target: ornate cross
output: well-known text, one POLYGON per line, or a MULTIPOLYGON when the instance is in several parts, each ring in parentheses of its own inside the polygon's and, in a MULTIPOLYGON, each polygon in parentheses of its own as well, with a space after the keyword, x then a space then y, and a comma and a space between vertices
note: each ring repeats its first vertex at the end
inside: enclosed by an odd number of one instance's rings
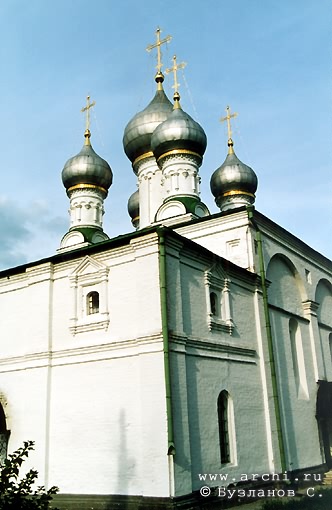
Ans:
POLYGON ((230 114, 230 107, 228 106, 227 105, 226 110, 227 114, 226 117, 223 117, 219 120, 222 122, 227 121, 228 135, 228 139, 230 140, 232 139, 232 135, 230 119, 233 118, 234 118, 239 114, 237 113, 230 114))
POLYGON ((86 112, 86 130, 88 131, 90 128, 90 108, 92 108, 96 103, 94 100, 91 104, 90 101, 90 96, 87 96, 87 105, 81 109, 81 112, 86 112))
POLYGON ((156 33, 157 42, 153 44, 148 45, 146 49, 149 53, 152 49, 157 48, 157 64, 156 68, 159 73, 161 72, 162 65, 161 58, 162 55, 161 50, 161 45, 168 42, 173 38, 169 35, 162 40, 160 39, 161 29, 158 27, 155 33, 156 33))
POLYGON ((184 62, 182 62, 178 64, 176 60, 176 55, 174 55, 173 58, 173 63, 174 63, 173 67, 166 69, 165 71, 167 74, 173 72, 174 74, 174 84, 172 87, 174 88, 175 92, 178 92, 179 84, 177 80, 177 72, 179 69, 183 69, 187 64, 184 62))

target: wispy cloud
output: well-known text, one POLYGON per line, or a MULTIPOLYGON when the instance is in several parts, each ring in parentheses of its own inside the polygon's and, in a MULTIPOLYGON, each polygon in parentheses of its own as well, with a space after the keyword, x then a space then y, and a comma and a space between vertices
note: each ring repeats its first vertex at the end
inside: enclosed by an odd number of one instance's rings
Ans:
POLYGON ((2 269, 25 263, 29 260, 41 258, 48 255, 52 255, 59 244, 59 241, 68 228, 67 220, 61 217, 53 216, 46 202, 39 201, 35 201, 24 205, 20 205, 4 197, 0 197, 0 235, 1 239, 0 250, 0 269, 2 269))

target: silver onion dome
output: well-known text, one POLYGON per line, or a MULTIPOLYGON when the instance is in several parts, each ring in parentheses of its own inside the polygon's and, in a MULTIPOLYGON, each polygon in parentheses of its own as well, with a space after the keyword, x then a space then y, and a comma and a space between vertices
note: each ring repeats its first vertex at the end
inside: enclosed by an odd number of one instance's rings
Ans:
POLYGON ((84 135, 85 137, 85 143, 79 153, 67 161, 62 172, 62 180, 64 185, 67 190, 74 186, 87 184, 90 185, 94 185, 104 189, 106 194, 112 183, 113 174, 109 165, 106 161, 96 154, 90 143, 90 131, 87 129, 84 135))
POLYGON ((128 212, 133 224, 136 227, 138 225, 139 219, 139 192, 137 189, 130 197, 128 201, 128 212))
POLYGON ((215 198, 218 205, 224 197, 233 194, 246 195, 248 198, 248 202, 253 203, 255 198, 255 193, 257 189, 258 182, 257 177, 253 169, 241 162, 237 157, 233 149, 233 142, 230 138, 228 142, 229 152, 224 162, 212 175, 210 182, 211 191, 215 198))
POLYGON ((151 139, 151 147, 154 154, 157 159, 173 150, 182 151, 189 151, 202 157, 205 151, 207 143, 206 135, 202 127, 181 109, 179 102, 179 96, 176 92, 174 96, 175 102, 174 107, 172 112, 167 119, 156 128, 151 139))
POLYGON ((154 97, 147 107, 142 111, 138 113, 130 120, 125 129, 123 139, 124 150, 128 158, 133 162, 139 157, 150 152, 151 152, 151 138, 152 134, 158 125, 167 119, 172 110, 172 104, 167 97, 163 89, 162 84, 164 80, 163 74, 161 72, 156 75, 157 89, 154 97))

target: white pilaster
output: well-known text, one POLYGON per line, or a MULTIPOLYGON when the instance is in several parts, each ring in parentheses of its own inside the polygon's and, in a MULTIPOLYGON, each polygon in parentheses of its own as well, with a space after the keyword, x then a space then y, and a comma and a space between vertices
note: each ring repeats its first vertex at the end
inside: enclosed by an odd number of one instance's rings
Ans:
POLYGON ((139 192, 140 228, 143 228, 154 223, 156 213, 163 202, 162 171, 158 166, 154 157, 149 157, 140 161, 137 165, 136 169, 138 177, 139 192))

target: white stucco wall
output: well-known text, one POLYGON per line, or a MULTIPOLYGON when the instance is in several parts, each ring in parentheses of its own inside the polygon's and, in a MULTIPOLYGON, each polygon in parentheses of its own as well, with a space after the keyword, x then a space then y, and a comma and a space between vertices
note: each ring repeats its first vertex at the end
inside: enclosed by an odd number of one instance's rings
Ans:
MULTIPOLYGON (((100 252, 34 265, 14 274, 0 276, 0 330, 1 346, 0 369, 0 398, 11 433, 8 449, 13 450, 29 439, 36 440, 36 449, 28 464, 39 470, 41 483, 58 484, 62 492, 84 494, 141 494, 149 496, 166 496, 170 495, 165 387, 165 372, 161 315, 159 262, 157 234, 152 231, 100 252), (86 315, 86 296, 92 290, 100 293, 100 313, 93 316, 86 315)), ((259 266, 252 229, 244 212, 181 227, 180 233, 211 249, 211 254, 177 236, 167 235, 167 289, 173 411, 176 454, 174 473, 175 495, 187 494, 201 487, 198 473, 225 473, 235 482, 244 474, 265 473, 280 469, 280 464, 260 282, 244 270, 226 264, 213 254, 224 255, 244 268, 257 271, 259 266), (220 459, 217 412, 217 399, 221 390, 226 390, 232 399, 234 422, 232 432, 236 445, 232 462, 222 466, 220 459), (220 296, 222 311, 218 320, 211 318, 209 295, 210 285, 220 296)), ((268 278, 270 311, 288 470, 322 464, 315 411, 318 379, 332 380, 330 303, 332 275, 331 265, 286 233, 265 223, 261 226, 264 260, 268 278), (296 320, 300 329, 308 397, 299 396, 294 380, 294 370, 289 334, 290 317, 296 320)))
MULTIPOLYGON (((242 474, 247 474, 249 478, 255 473, 269 473, 270 461, 268 449, 267 412, 267 403, 264 399, 262 377, 258 352, 258 330, 256 324, 256 312, 254 303, 256 298, 254 278, 247 278, 239 271, 239 275, 228 274, 219 259, 202 254, 200 248, 189 251, 178 242, 177 250, 175 244, 168 251, 169 255, 167 268, 170 309, 172 364, 172 394, 174 417, 176 453, 175 460, 175 480, 176 496, 199 489, 203 485, 198 474, 211 473, 223 473, 229 476, 228 484, 240 480, 242 474), (225 277, 229 282, 229 296, 233 330, 209 330, 209 295, 206 275, 210 273, 221 280, 225 277), (218 396, 223 389, 228 392, 233 403, 234 425, 230 429, 230 438, 234 443, 232 462, 221 465, 217 405, 218 396)), ((219 485, 210 481, 209 485, 219 485)))
POLYGON ((160 296, 157 235, 154 234, 132 239, 130 244, 89 256, 82 256, 56 264, 48 263, 30 268, 20 274, 0 279, 0 305, 3 311, 0 323, 1 345, 0 374, 0 396, 7 415, 7 425, 11 432, 9 447, 10 452, 29 439, 36 441, 36 450, 31 456, 31 463, 40 473, 39 483, 58 485, 62 493, 91 494, 134 494, 152 496, 169 496, 167 426, 163 342, 161 330, 160 296), (103 313, 87 316, 84 297, 90 289, 100 291, 100 309, 103 313), (95 327, 102 320, 102 327, 95 327))
MULTIPOLYGON (((332 340, 331 304, 332 300, 332 263, 295 237, 260 215, 254 217, 261 232, 264 262, 268 280, 268 297, 271 308, 270 312, 278 380, 279 396, 282 414, 282 425, 285 441, 287 469, 297 469, 324 463, 319 442, 317 421, 315 417, 318 380, 332 380, 331 344, 332 340), (292 316, 299 321, 308 396, 306 400, 299 398, 295 387, 289 333, 289 321, 292 316), (277 260, 279 264, 273 266, 272 262, 277 260)), ((181 226, 178 230, 181 234, 208 248, 215 253, 251 270, 258 272, 260 267, 254 228, 249 224, 246 211, 235 212, 228 215, 214 217, 209 221, 181 226)), ((239 307, 238 312, 245 322, 247 316, 239 307)), ((271 404, 271 385, 268 380, 269 400, 271 404)), ((270 406, 273 423, 273 405, 270 406)), ((266 361, 269 354, 265 348, 266 361)))

